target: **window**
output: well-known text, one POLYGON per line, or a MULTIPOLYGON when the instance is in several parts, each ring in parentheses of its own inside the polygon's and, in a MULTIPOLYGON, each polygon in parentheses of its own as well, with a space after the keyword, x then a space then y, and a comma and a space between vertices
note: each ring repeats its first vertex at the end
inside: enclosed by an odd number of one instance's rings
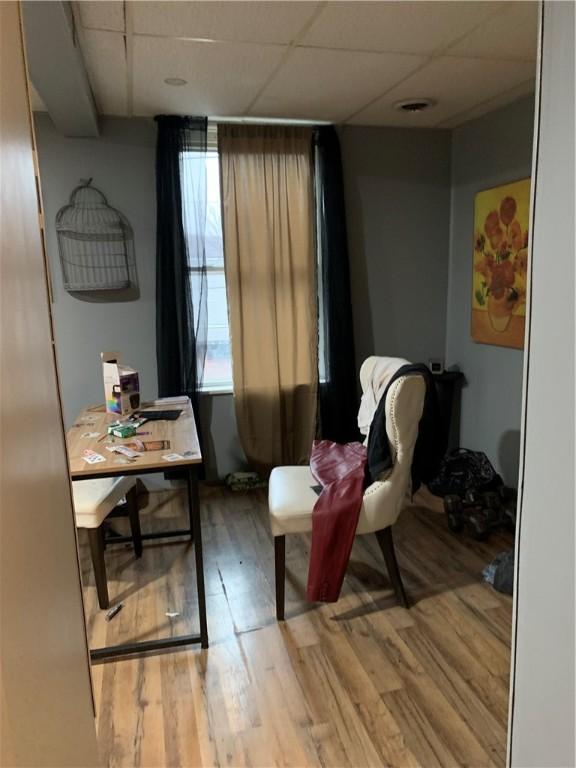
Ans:
MULTIPOLYGON (((205 246, 207 281, 207 341, 202 390, 207 391, 229 391, 232 387, 232 369, 230 339, 225 279, 221 213, 219 162, 214 133, 209 130, 209 149, 206 156, 205 167, 207 209, 206 213, 205 246)), ((198 161, 199 155, 191 151, 183 154, 183 163, 192 164, 198 161)), ((192 171, 181 174, 185 184, 204 175, 192 171)), ((194 284, 194 274, 199 272, 199 268, 192 266, 190 270, 190 277, 194 284)), ((184 189, 183 197, 187 196, 184 189)))

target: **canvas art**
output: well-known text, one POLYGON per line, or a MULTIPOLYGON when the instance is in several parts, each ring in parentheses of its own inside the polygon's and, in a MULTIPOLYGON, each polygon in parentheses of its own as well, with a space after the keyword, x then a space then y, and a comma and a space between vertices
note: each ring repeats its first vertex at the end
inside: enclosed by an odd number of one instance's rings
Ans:
POLYGON ((474 218, 474 259, 472 297, 472 337, 476 342, 522 349, 524 345, 530 192, 530 179, 524 179, 479 192, 475 197, 474 218))

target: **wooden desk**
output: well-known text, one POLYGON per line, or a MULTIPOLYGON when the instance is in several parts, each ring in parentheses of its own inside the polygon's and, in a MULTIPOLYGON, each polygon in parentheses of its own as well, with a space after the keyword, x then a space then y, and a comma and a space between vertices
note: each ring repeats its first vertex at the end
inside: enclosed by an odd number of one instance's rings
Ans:
MULTIPOLYGON (((73 481, 78 480, 130 475, 141 475, 179 469, 186 472, 190 525, 188 529, 142 533, 142 540, 188 535, 194 540, 200 626, 200 635, 188 635, 95 649, 90 651, 92 660, 110 658, 121 655, 200 643, 202 648, 208 647, 202 544, 197 476, 197 471, 202 462, 195 421, 191 406, 172 406, 142 407, 151 410, 183 409, 178 419, 170 421, 148 421, 139 428, 138 432, 149 434, 127 438, 113 438, 107 435, 107 425, 119 419, 116 415, 106 413, 103 405, 88 407, 81 412, 67 434, 67 442, 70 473, 73 481), (170 447, 164 450, 143 452, 137 458, 130 460, 120 454, 108 450, 108 446, 130 444, 135 438, 144 442, 166 440, 170 442, 170 447), (83 458, 87 450, 100 454, 106 460, 91 464, 86 462, 83 458), (175 461, 167 461, 161 457, 177 453, 183 458, 175 461), (94 437, 84 437, 89 433, 99 433, 94 437)), ((113 542, 120 543, 132 537, 114 537, 113 542)))

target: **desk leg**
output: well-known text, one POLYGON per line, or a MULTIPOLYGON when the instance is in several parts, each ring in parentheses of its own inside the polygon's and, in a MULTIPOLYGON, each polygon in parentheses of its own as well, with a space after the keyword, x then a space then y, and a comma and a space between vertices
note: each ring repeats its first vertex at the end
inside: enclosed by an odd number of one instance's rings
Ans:
POLYGON ((200 628, 201 648, 208 648, 208 637, 206 613, 206 607, 203 560, 200 507, 198 488, 198 483, 195 470, 189 469, 187 473, 189 514, 192 527, 195 553, 197 589, 199 610, 200 628))
POLYGON ((190 538, 193 542, 195 535, 194 522, 194 510, 200 510, 199 492, 197 476, 195 470, 190 469, 186 471, 188 503, 190 538))

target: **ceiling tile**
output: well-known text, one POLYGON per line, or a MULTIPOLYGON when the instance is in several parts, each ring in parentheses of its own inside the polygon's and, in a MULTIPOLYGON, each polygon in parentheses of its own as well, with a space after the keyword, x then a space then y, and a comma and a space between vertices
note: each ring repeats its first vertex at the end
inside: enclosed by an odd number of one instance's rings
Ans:
POLYGON ((135 2, 132 6, 134 29, 135 33, 206 39, 286 44, 292 41, 312 16, 319 4, 305 0, 298 2, 282 0, 271 2, 236 0, 228 1, 216 0, 189 2, 175 2, 168 0, 164 2, 135 2))
POLYGON ((127 79, 124 37, 110 32, 83 30, 82 34, 81 45, 84 61, 99 113, 113 115, 127 115, 127 109, 127 79))
POLYGON ((451 117, 535 78, 535 65, 528 63, 445 57, 433 60, 383 97, 354 116, 349 122, 354 124, 420 127, 432 127, 445 122, 451 117), (413 114, 400 112, 392 107, 399 100, 429 97, 438 103, 427 111, 413 114))
POLYGON ((502 2, 476 2, 472 0, 447 2, 438 0, 434 2, 411 2, 407 0, 392 2, 368 2, 359 0, 352 2, 330 2, 303 36, 302 45, 359 50, 391 51, 420 54, 427 54, 444 48, 506 5, 502 2))
POLYGON ((83 27, 88 28, 123 32, 125 28, 124 11, 124 3, 120 0, 81 0, 83 1, 74 3, 75 9, 83 27))
POLYGON ((438 125, 437 127, 451 129, 475 119, 481 116, 520 99, 534 93, 535 87, 535 82, 530 80, 478 105, 477 105, 466 111, 460 112, 438 125))
POLYGON ((535 61, 537 52, 538 14, 538 2, 510 2, 504 11, 489 19, 457 43, 446 52, 452 55, 487 58, 498 58, 514 60, 535 61))
POLYGON ((236 43, 205 43, 177 40, 166 38, 134 37, 134 114, 147 116, 162 113, 232 116, 242 115, 278 64, 287 49, 280 46, 265 46, 236 43), (185 86, 176 87, 167 85, 162 81, 169 77, 178 77, 189 81, 185 86))
POLYGON ((400 54, 359 53, 321 49, 296 48, 251 109, 252 115, 340 121, 413 71, 425 61, 423 57, 400 54))

